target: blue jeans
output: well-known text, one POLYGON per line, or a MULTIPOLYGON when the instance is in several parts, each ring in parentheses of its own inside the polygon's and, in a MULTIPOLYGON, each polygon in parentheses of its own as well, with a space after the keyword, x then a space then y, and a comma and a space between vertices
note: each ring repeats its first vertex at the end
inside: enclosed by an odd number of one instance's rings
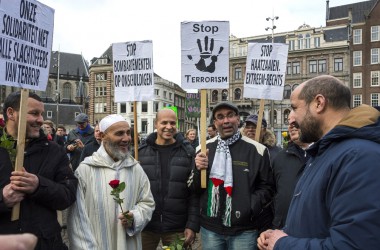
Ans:
POLYGON ((250 230, 244 231, 236 235, 232 236, 218 234, 201 227, 202 248, 206 250, 257 250, 257 244, 258 230, 250 230))

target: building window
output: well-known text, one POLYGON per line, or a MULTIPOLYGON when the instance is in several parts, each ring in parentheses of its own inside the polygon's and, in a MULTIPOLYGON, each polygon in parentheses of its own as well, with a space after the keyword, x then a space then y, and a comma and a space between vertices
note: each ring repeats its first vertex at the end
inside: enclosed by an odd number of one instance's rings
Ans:
POLYGON ((225 90, 222 90, 222 101, 227 101, 228 99, 228 93, 227 89, 223 89, 225 90))
POLYGON ((371 64, 378 64, 379 62, 379 48, 375 48, 371 49, 371 64))
POLYGON ((353 66, 361 66, 362 64, 362 51, 353 51, 353 66))
POLYGON ((283 123, 287 125, 288 125, 289 121, 288 123, 288 119, 290 112, 289 108, 288 110, 287 108, 285 111, 284 109, 283 116, 283 123))
POLYGON ((120 113, 126 113, 126 103, 121 103, 120 106, 120 113))
POLYGON ((362 95, 358 94, 354 95, 353 96, 353 107, 356 107, 361 105, 362 103, 362 95))
POLYGON ((47 85, 46 90, 41 92, 41 97, 52 97, 52 85, 50 81, 47 83, 47 85))
POLYGON ((167 91, 163 91, 163 98, 166 99, 167 97, 167 91))
POLYGON ((300 62, 293 62, 292 65, 292 73, 293 75, 298 74, 300 74, 300 62))
POLYGON ((285 85, 284 88, 283 99, 290 99, 291 91, 291 86, 289 85, 285 85))
POLYGON ((159 89, 155 89, 154 92, 155 90, 155 96, 159 96, 159 89))
POLYGON ((105 73, 100 73, 96 74, 96 80, 98 81, 102 81, 106 80, 106 76, 105 73))
POLYGON ((52 117, 53 112, 51 111, 47 111, 47 118, 51 119, 52 117))
POLYGON ((311 41, 310 43, 311 39, 311 35, 310 34, 306 34, 305 43, 305 47, 306 49, 310 48, 310 47, 311 41))
POLYGON ((172 100, 172 93, 169 93, 169 100, 172 100))
POLYGON ((105 86, 103 87, 95 87, 95 96, 105 96, 107 95, 106 91, 106 87, 105 86))
POLYGON ((343 58, 335 58, 334 61, 334 71, 336 72, 343 71, 343 58))
POLYGON ((146 134, 147 132, 147 128, 148 124, 147 119, 142 119, 141 122, 141 126, 142 132, 146 134))
POLYGON ((241 89, 240 88, 236 88, 234 92, 234 99, 236 100, 240 100, 241 98, 241 89))
POLYGON ((141 102, 141 108, 142 112, 148 112, 148 104, 145 100, 144 102, 141 102))
POLYGON ((293 84, 292 89, 293 92, 299 85, 300 84, 293 84))
POLYGON ((295 41, 294 40, 290 40, 289 43, 289 51, 291 51, 295 49, 295 41))
POLYGON ((102 65, 107 64, 107 60, 108 62, 107 58, 100 58, 97 60, 98 64, 98 65, 102 65))
POLYGON ((299 50, 303 49, 304 39, 303 35, 302 34, 298 36, 298 48, 299 50))
POLYGON ((371 42, 375 41, 379 41, 380 39, 379 32, 379 28, 380 26, 372 26, 371 29, 371 42))
POLYGON ((153 102, 153 108, 154 110, 152 111, 157 112, 159 111, 159 103, 157 102, 153 102))
POLYGON ((69 83, 64 83, 63 90, 63 98, 67 99, 71 99, 71 84, 69 83))
POLYGON ((326 59, 320 59, 322 60, 318 60, 318 72, 321 73, 325 73, 327 69, 327 66, 326 59))
POLYGON ((131 102, 130 105, 130 109, 132 114, 134 111, 134 103, 131 102))
POLYGON ((292 71, 292 63, 287 63, 287 65, 286 74, 291 75, 292 71))
POLYGON ((242 78, 242 68, 241 67, 237 67, 236 69, 235 67, 235 80, 241 80, 242 78))
POLYGON ((314 37, 314 46, 315 48, 319 48, 320 46, 320 37, 314 37))
POLYGON ((361 44, 362 42, 362 29, 354 29, 353 32, 353 44, 361 44))
POLYGON ((107 111, 106 108, 106 106, 107 108, 106 103, 95 103, 95 113, 105 113, 107 111))
POLYGON ((362 88, 362 73, 353 73, 353 88, 362 88))
POLYGON ((371 96, 371 106, 379 106, 379 93, 372 93, 371 96))
POLYGON ((212 100, 213 102, 217 102, 218 100, 218 92, 219 91, 216 90, 212 91, 212 100))
POLYGON ((317 61, 315 60, 310 60, 309 63, 309 73, 317 73, 317 61))
POLYGON ((371 71, 371 86, 380 86, 379 83, 379 75, 380 71, 371 71))

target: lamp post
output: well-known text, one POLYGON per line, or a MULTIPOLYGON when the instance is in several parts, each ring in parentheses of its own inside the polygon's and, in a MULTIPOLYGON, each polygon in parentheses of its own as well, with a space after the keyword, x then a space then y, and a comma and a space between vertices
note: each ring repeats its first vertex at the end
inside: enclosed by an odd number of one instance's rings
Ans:
MULTIPOLYGON (((265 28, 266 32, 267 31, 270 29, 272 31, 271 40, 272 38, 272 43, 274 43, 274 31, 277 27, 274 25, 274 21, 279 19, 279 17, 272 14, 272 17, 267 17, 266 20, 272 22, 272 25, 269 27, 265 28)), ((272 99, 270 105, 271 106, 270 121, 271 127, 273 132, 274 130, 274 102, 272 99)))
POLYGON ((59 50, 55 52, 54 53, 54 54, 57 53, 57 58, 53 59, 57 62, 52 66, 56 68, 57 68, 57 81, 55 95, 56 93, 56 126, 58 126, 59 122, 59 109, 60 95, 59 90, 60 90, 59 86, 60 74, 60 54, 59 50))

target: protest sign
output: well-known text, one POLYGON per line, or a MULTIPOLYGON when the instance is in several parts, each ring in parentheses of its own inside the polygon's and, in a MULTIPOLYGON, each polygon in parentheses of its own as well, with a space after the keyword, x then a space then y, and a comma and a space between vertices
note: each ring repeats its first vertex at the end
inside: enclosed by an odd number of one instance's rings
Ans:
POLYGON ((140 41, 120 43, 113 43, 113 60, 115 92, 115 102, 138 101, 149 101, 154 99, 154 83, 153 60, 153 48, 152 41, 140 41))
POLYGON ((0 84, 5 85, 36 90, 45 91, 48 80, 50 64, 50 56, 53 36, 54 18, 54 9, 33 0, 0 0, 0 14, 1 18, 0 29, 0 84))
MULTIPOLYGON (((205 21, 201 22, 181 22, 181 78, 182 88, 189 89, 200 89, 201 95, 201 124, 200 122, 201 131, 206 131, 206 103, 207 93, 206 89, 221 89, 228 88, 229 78, 229 21, 205 21)), ((200 133, 201 152, 206 154, 206 133, 200 133)), ((206 189, 206 170, 201 170, 201 187, 206 189)))
POLYGON ((181 86, 185 89, 203 89, 228 88, 229 76, 229 21, 205 21, 201 22, 181 22, 181 86))
POLYGON ((243 98, 253 98, 275 100, 282 100, 285 81, 286 66, 288 53, 288 45, 275 43, 248 43, 248 49, 246 65, 246 73, 244 83, 244 91, 243 98))
POLYGON ((201 109, 200 105, 201 103, 200 98, 200 94, 198 93, 187 93, 186 96, 186 117, 200 118, 201 114, 200 109, 201 109))

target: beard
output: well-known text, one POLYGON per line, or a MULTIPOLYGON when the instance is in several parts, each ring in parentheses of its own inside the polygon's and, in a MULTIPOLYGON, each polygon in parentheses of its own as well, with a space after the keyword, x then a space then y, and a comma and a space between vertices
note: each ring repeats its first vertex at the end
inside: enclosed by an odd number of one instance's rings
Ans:
POLYGON ((114 142, 104 140, 103 143, 106 150, 111 157, 115 159, 115 158, 119 160, 123 160, 127 158, 130 154, 130 153, 128 150, 126 151, 125 152, 120 149, 118 143, 112 143, 114 142))
POLYGON ((321 122, 317 120, 317 119, 313 117, 308 109, 306 114, 301 124, 300 125, 300 141, 304 142, 305 143, 310 143, 318 141, 323 135, 323 132, 321 128, 322 126, 321 122))

